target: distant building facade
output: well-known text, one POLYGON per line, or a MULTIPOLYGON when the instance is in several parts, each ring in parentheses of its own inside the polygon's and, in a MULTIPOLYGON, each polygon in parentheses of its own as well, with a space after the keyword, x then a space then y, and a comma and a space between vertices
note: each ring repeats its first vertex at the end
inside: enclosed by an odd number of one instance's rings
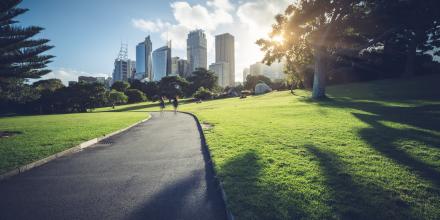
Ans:
POLYGON ((187 58, 189 63, 190 71, 191 73, 197 69, 198 68, 207 68, 207 43, 206 36, 203 30, 194 30, 196 31, 192 31, 188 34, 187 43, 187 58))
POLYGON ((149 35, 148 37, 146 37, 144 42, 139 43, 136 47, 136 73, 134 77, 136 79, 141 80, 146 79, 147 81, 151 81, 152 75, 152 43, 149 35))
POLYGON ((225 62, 216 62, 218 63, 214 63, 209 66, 209 70, 210 70, 215 73, 215 74, 218 78, 218 85, 224 88, 228 86, 235 86, 235 83, 234 85, 230 85, 230 78, 229 80, 230 75, 229 71, 230 71, 229 63, 225 62))
POLYGON ((182 77, 185 78, 189 77, 191 74, 191 73, 188 61, 184 59, 179 59, 178 62, 177 74, 182 77))
POLYGON ((135 65, 136 65, 135 61, 129 60, 120 60, 116 59, 114 65, 113 78, 113 82, 120 81, 127 81, 130 79, 132 79, 135 73, 135 65))
POLYGON ((272 80, 281 80, 285 78, 285 76, 283 72, 284 67, 284 63, 282 62, 276 62, 269 66, 259 62, 256 63, 251 65, 249 70, 249 74, 254 76, 258 75, 262 75, 267 77, 271 79, 272 80))
POLYGON ((219 76, 219 85, 223 87, 229 86, 231 87, 235 86, 235 49, 234 36, 228 33, 215 36, 215 64, 225 65, 224 69, 221 73, 217 73, 218 75, 223 74, 227 74, 220 77, 219 76), (220 81, 221 77, 224 81, 220 81))
POLYGON ((248 68, 244 68, 243 71, 243 82, 245 82, 247 77, 250 73, 250 69, 248 68))
POLYGON ((155 81, 160 81, 162 78, 171 74, 171 45, 169 42, 169 44, 160 48, 156 49, 153 53, 152 57, 153 59, 153 76, 152 80, 155 81))
POLYGON ((175 76, 179 75, 178 72, 178 61, 181 59, 178 57, 172 57, 171 60, 171 72, 170 76, 175 76))

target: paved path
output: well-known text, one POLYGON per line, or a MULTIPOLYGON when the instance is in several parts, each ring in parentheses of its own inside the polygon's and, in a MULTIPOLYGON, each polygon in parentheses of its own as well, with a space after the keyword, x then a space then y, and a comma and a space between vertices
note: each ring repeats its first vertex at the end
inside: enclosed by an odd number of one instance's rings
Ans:
POLYGON ((201 145, 200 135, 195 121, 191 116, 184 114, 165 113, 162 118, 158 113, 153 113, 152 119, 109 139, 111 143, 101 143, 94 147, 72 155, 58 159, 40 167, 36 168, 7 180, 0 182, 0 219, 150 219, 225 219, 225 210, 219 190, 213 178, 212 168, 208 165, 206 151, 201 145))

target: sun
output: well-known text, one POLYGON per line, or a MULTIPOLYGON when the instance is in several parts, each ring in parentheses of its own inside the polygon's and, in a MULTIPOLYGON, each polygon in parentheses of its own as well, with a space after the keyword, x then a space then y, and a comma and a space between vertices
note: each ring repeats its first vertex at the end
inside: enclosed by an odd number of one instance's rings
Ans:
POLYGON ((282 44, 284 40, 284 38, 280 35, 275 35, 277 36, 273 36, 272 39, 273 41, 279 44, 282 44))

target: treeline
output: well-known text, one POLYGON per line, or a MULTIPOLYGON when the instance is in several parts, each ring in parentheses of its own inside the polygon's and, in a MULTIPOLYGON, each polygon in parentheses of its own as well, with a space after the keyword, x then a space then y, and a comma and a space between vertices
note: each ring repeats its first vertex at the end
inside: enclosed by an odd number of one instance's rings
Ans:
POLYGON ((285 71, 291 84, 298 87, 309 87, 313 85, 313 99, 325 98, 325 86, 329 83, 335 83, 370 80, 395 77, 407 77, 440 72, 440 64, 432 59, 434 55, 440 55, 440 23, 440 0, 299 0, 287 7, 284 13, 277 15, 268 39, 261 39, 256 42, 265 53, 264 62, 268 64, 280 59, 287 63, 285 71))
POLYGON ((217 76, 212 72, 205 69, 197 69, 187 80, 178 76, 172 76, 164 77, 160 82, 142 82, 138 80, 132 80, 129 82, 124 82, 120 81, 114 82, 110 89, 106 89, 104 85, 99 83, 78 83, 65 87, 59 79, 50 79, 37 81, 31 85, 25 84, 20 84, 19 87, 11 88, 10 93, 8 97, 0 97, 0 105, 2 113, 8 112, 32 114, 66 113, 79 112, 87 112, 99 107, 113 106, 122 104, 143 102, 147 100, 151 101, 155 101, 162 97, 170 99, 177 97, 195 97, 199 99, 209 99, 222 93, 223 89, 218 86, 217 81, 217 76), (14 90, 22 92, 19 96, 14 96, 14 90))

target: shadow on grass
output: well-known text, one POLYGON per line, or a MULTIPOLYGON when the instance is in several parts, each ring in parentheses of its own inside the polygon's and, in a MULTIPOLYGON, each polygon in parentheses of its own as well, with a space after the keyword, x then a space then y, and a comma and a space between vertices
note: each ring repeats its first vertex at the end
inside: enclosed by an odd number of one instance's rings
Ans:
POLYGON ((304 198, 303 194, 296 190, 289 190, 288 195, 285 194, 285 189, 282 183, 275 182, 268 179, 263 179, 262 173, 265 166, 257 152, 252 149, 246 152, 234 157, 221 166, 221 178, 226 190, 228 198, 228 203, 232 209, 236 219, 295 219, 305 218, 309 215, 303 210, 305 202, 300 199, 294 200, 285 197, 300 198, 304 198))
MULTIPOLYGON (((389 106, 373 101, 366 102, 343 98, 337 98, 330 100, 316 103, 323 107, 340 108, 364 111, 366 113, 352 112, 352 115, 361 121, 369 125, 370 127, 361 129, 358 133, 360 137, 372 147, 383 155, 403 165, 408 167, 424 178, 432 182, 438 187, 440 187, 440 171, 433 166, 415 157, 402 149, 398 142, 400 141, 420 143, 431 149, 440 149, 440 136, 434 133, 440 131, 440 104, 430 104, 415 106, 389 106), (396 128, 384 125, 382 122, 391 122, 415 128, 396 128)), ((418 146, 414 146, 414 150, 418 151, 418 146)))
POLYGON ((116 109, 113 109, 105 111, 103 112, 121 112, 130 111, 134 111, 147 108, 154 107, 158 106, 158 103, 151 103, 149 104, 138 105, 132 106, 124 107, 116 109))
POLYGON ((329 203, 335 216, 331 217, 338 219, 407 219, 411 217, 410 214, 409 205, 400 199, 398 195, 393 195, 393 193, 384 189, 379 186, 371 184, 366 185, 357 183, 350 174, 347 173, 343 163, 335 153, 312 146, 305 146, 308 151, 318 160, 321 172, 324 176, 326 186, 330 188, 331 196, 329 203))

